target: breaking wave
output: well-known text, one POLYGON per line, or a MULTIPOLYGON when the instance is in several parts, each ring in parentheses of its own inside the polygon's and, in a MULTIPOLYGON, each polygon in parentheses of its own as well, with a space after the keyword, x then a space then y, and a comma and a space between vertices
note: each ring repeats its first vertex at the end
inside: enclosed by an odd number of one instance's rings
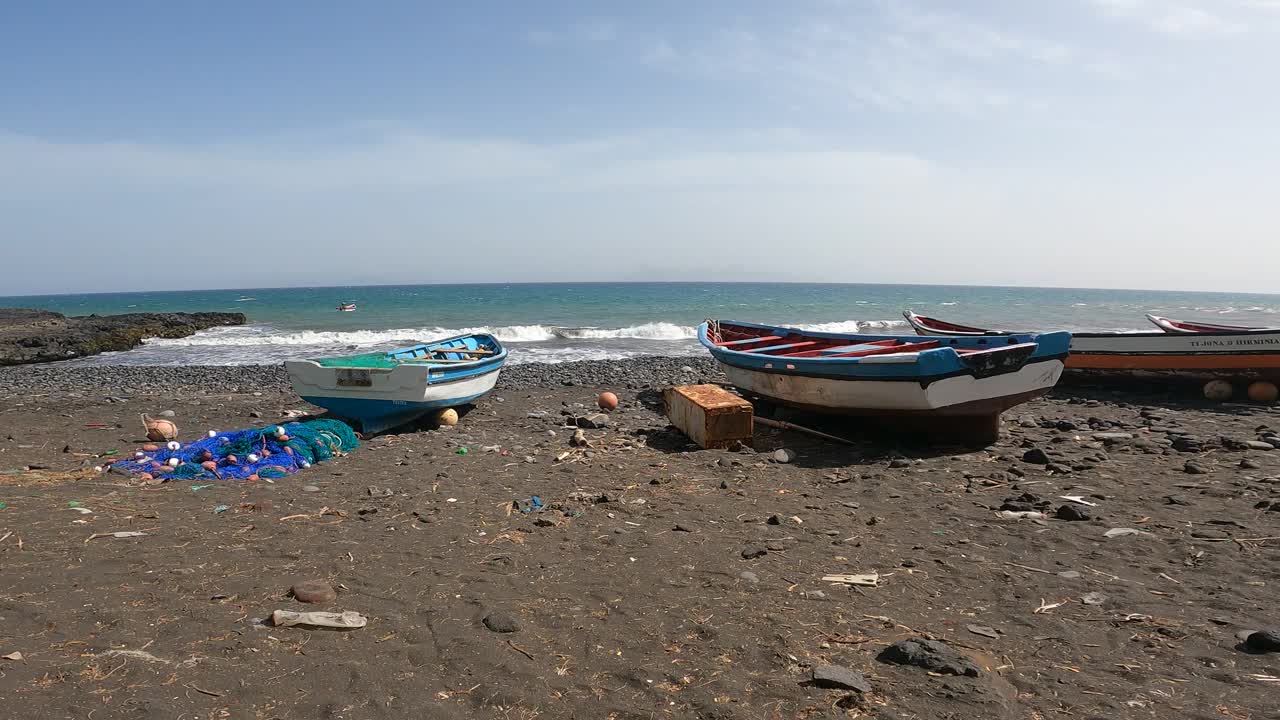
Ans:
POLYGON ((696 337, 696 328, 664 322, 655 322, 635 326, 611 329, 589 327, 575 328, 536 325, 460 328, 455 329, 438 327, 377 330, 283 332, 267 326, 251 326, 211 329, 185 338, 173 339, 158 338, 146 340, 145 345, 155 347, 216 346, 247 346, 264 345, 287 346, 376 346, 399 343, 427 342, 462 334, 479 333, 491 334, 508 343, 545 342, 556 340, 591 339, 689 340, 696 337))

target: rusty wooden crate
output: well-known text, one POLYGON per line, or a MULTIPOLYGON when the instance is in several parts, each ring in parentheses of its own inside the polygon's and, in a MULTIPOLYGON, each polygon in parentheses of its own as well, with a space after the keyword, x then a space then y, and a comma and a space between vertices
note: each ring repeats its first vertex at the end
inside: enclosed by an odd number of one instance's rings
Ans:
POLYGON ((663 392, 666 414, 672 423, 698 445, 703 448, 727 448, 738 442, 750 446, 753 442, 753 407, 748 401, 716 385, 693 385, 669 388, 663 392))

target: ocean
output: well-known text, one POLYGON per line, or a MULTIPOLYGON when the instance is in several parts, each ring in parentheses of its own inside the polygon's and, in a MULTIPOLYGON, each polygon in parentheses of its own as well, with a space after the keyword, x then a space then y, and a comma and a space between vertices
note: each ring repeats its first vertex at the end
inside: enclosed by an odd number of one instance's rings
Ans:
POLYGON ((80 365, 226 365, 272 363, 286 359, 392 348, 469 331, 490 331, 510 346, 512 363, 624 358, 645 355, 699 355, 703 352, 694 339, 696 325, 708 317, 754 321, 836 332, 910 333, 901 313, 906 309, 941 318, 1011 329, 1130 330, 1150 329, 1143 313, 1227 323, 1268 325, 1280 323, 1280 296, 1255 294, 953 286, 750 283, 575 283, 387 286, 189 291, 0 297, 0 306, 45 308, 71 315, 138 312, 231 311, 246 313, 248 326, 213 329, 184 339, 148 341, 139 349, 69 361, 80 365), (356 312, 337 312, 339 302, 356 302, 356 312))

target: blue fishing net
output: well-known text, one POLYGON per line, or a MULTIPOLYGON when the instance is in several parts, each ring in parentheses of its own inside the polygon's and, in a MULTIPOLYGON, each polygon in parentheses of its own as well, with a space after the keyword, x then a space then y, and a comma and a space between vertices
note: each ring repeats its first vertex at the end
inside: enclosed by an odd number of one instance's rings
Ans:
POLYGON ((159 449, 151 452, 139 451, 134 458, 112 464, 111 472, 136 476, 146 473, 157 479, 187 480, 206 479, 246 479, 252 476, 269 479, 284 477, 305 468, 356 448, 359 442, 351 427, 340 421, 329 419, 319 419, 222 433, 173 449, 166 445, 159 445, 159 449))

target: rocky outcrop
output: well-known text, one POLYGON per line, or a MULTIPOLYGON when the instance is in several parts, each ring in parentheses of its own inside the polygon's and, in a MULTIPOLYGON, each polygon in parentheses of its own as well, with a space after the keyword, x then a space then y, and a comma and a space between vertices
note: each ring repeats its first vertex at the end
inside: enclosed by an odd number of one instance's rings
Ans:
POLYGON ((39 363, 76 358, 106 352, 128 350, 138 346, 144 338, 182 338, 211 327, 241 325, 247 321, 243 313, 142 313, 102 316, 67 317, 58 313, 32 309, 0 308, 0 366, 39 363))

